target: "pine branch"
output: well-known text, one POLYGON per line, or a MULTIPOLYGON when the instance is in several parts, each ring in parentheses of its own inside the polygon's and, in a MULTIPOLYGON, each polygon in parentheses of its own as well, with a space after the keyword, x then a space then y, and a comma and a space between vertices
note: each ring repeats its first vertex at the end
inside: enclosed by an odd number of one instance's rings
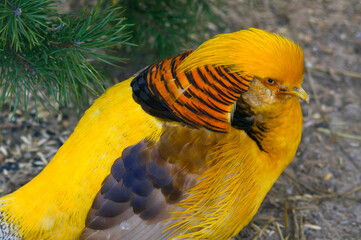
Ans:
POLYGON ((100 9, 100 1, 90 10, 86 9, 76 14, 57 14, 55 10, 55 2, 48 0, 31 1, 25 0, 15 0, 11 1, 1 1, 0 6, 0 63, 2 67, 0 71, 0 109, 7 99, 9 106, 14 112, 21 103, 27 111, 29 96, 33 97, 35 102, 54 108, 53 100, 58 103, 67 103, 75 99, 79 106, 89 93, 98 94, 98 90, 102 91, 104 78, 99 69, 99 62, 115 66, 119 62, 124 60, 120 57, 114 56, 112 48, 128 42, 130 36, 127 30, 128 24, 124 24, 124 19, 121 15, 122 11, 120 7, 111 7, 100 9))

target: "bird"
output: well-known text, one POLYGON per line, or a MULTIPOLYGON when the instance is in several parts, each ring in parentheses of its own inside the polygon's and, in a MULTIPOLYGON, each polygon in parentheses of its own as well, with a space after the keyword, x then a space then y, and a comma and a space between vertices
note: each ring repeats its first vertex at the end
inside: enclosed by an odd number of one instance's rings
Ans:
POLYGON ((269 190, 285 168, 292 162, 301 140, 303 119, 300 100, 309 102, 309 97, 301 85, 304 77, 304 61, 302 47, 282 35, 255 28, 250 28, 235 32, 216 35, 193 50, 189 50, 146 67, 128 79, 111 87, 100 96, 85 113, 68 139, 60 148, 48 165, 32 180, 14 192, 2 197, 0 201, 0 239, 230 239, 238 234, 252 219, 269 190))

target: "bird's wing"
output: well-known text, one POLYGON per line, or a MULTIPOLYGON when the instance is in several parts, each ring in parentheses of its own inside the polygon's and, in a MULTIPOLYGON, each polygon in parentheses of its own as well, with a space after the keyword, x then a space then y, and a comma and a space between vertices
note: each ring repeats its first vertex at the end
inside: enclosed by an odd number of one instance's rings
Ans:
POLYGON ((164 127, 164 133, 157 142, 144 140, 125 149, 120 158, 116 160, 111 168, 111 172, 104 181, 101 188, 94 201, 86 221, 86 226, 81 239, 149 239, 129 237, 138 234, 142 236, 151 233, 148 224, 152 225, 152 237, 157 236, 160 240, 166 225, 172 222, 161 222, 170 218, 172 212, 176 210, 178 202, 184 198, 184 193, 192 187, 201 173, 207 169, 206 159, 224 133, 213 133, 204 129, 200 130, 183 126, 172 125, 164 127))
POLYGON ((86 222, 86 227, 82 235, 83 239, 97 239, 102 238, 113 239, 137 239, 129 235, 136 234, 149 234, 149 228, 146 224, 152 223, 154 231, 151 236, 162 237, 165 223, 160 222, 169 218, 177 203, 184 197, 184 193, 192 187, 200 175, 208 168, 207 159, 220 140, 232 125, 238 127, 234 124, 236 119, 247 122, 248 108, 237 102, 243 92, 247 90, 251 80, 230 72, 226 66, 205 66, 189 72, 177 72, 177 67, 192 51, 188 51, 174 58, 169 58, 148 67, 137 74, 131 82, 134 100, 142 106, 143 110, 153 116, 173 123, 165 124, 163 128, 163 134, 157 142, 144 140, 125 149, 119 159, 115 161, 108 176, 104 181, 102 187, 94 201, 86 222))

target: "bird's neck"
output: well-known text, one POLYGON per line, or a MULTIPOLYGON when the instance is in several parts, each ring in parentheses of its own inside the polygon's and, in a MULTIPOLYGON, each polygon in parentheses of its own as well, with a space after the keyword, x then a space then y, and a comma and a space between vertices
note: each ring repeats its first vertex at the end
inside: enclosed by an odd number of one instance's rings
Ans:
POLYGON ((262 150, 270 155, 271 159, 280 159, 279 163, 285 167, 292 161, 295 155, 301 139, 303 116, 298 98, 293 98, 279 104, 278 104, 267 110, 267 113, 258 113, 256 116, 255 122, 251 130, 261 141, 261 146, 262 150))

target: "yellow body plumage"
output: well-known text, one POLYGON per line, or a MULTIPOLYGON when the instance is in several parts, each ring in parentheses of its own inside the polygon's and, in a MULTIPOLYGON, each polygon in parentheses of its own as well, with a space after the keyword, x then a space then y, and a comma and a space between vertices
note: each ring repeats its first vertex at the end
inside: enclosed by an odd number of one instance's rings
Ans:
POLYGON ((250 140, 245 132, 233 129, 221 140, 208 164, 210 168, 202 174, 200 182, 189 191, 189 196, 179 204, 187 209, 176 213, 173 219, 179 220, 168 228, 175 228, 175 239, 229 239, 234 236, 253 218, 265 196, 284 169, 292 161, 301 138, 302 120, 299 116, 301 111, 298 99, 294 99, 280 107, 285 111, 271 113, 267 117, 273 128, 265 140, 269 142, 267 146, 268 153, 260 151, 255 142, 250 140), (281 134, 288 137, 279 138, 281 134), (247 151, 240 151, 240 149, 247 149, 247 151))

